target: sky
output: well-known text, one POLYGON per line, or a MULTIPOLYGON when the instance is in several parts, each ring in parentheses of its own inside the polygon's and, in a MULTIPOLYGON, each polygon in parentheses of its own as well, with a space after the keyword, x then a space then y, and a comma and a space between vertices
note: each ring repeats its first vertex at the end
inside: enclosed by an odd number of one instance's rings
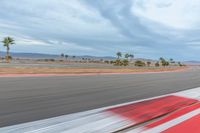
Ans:
MULTIPOLYGON (((159 57, 172 58, 176 60, 200 60, 200 56, 198 55, 200 52, 200 18, 199 14, 200 10, 200 0, 0 0, 0 40, 9 35, 15 39, 16 44, 11 47, 12 52, 40 53, 57 54, 63 53, 71 55, 83 55, 106 56, 114 56, 117 51, 134 54, 136 58, 145 58, 158 59, 159 57)), ((1 44, 0 50, 5 51, 1 44)))

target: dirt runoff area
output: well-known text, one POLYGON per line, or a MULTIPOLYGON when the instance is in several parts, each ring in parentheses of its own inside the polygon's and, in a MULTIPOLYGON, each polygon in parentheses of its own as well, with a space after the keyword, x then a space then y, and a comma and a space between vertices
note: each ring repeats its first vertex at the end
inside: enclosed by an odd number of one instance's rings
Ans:
POLYGON ((189 67, 182 67, 162 68, 111 68, 113 69, 105 68, 57 68, 39 67, 33 67, 29 68, 0 68, 0 74, 102 74, 100 73, 105 74, 112 74, 116 73, 120 74, 120 73, 124 74, 133 73, 143 73, 160 72, 175 72, 184 71, 189 67))

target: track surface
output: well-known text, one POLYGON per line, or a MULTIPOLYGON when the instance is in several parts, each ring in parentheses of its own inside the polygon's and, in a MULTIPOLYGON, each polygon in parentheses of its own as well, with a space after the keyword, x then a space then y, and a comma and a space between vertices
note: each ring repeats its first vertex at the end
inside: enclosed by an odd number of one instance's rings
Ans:
POLYGON ((142 99, 183 90, 200 86, 200 72, 199 68, 194 68, 186 72, 172 73, 148 74, 122 75, 81 76, 67 77, 32 77, 0 78, 0 127, 12 125, 37 120, 78 112, 111 105, 142 99))

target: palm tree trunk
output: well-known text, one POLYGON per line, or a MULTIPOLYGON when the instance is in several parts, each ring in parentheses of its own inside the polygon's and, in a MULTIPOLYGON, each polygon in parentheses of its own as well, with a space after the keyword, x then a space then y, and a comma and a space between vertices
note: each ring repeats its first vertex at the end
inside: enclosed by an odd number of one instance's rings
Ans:
POLYGON ((7 47, 6 58, 6 62, 9 63, 10 63, 10 59, 9 61, 10 57, 9 52, 10 49, 8 45, 7 47))

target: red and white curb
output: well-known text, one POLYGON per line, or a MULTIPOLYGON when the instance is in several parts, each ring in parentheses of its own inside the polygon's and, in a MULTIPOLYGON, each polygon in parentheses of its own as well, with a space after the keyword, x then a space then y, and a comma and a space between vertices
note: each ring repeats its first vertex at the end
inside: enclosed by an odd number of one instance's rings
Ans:
POLYGON ((0 128, 0 133, 63 133, 103 133, 116 132, 120 131, 132 133, 139 132, 153 133, 164 132, 169 133, 178 132, 182 133, 189 132, 193 132, 197 131, 200 132, 200 126, 198 126, 200 122, 200 88, 197 88, 189 90, 171 94, 133 102, 103 108, 82 112, 69 115, 66 115, 48 119, 32 122, 17 125, 6 127, 0 128), (147 122, 156 118, 159 118, 164 115, 166 116, 154 122, 145 125, 140 123, 147 122), (135 126, 136 124, 138 128, 130 129, 135 126))
POLYGON ((161 133, 159 132, 168 133, 190 133, 188 132, 195 133, 200 133, 200 125, 199 127, 200 119, 200 88, 197 88, 193 89, 181 92, 175 93, 173 95, 189 98, 197 100, 199 100, 193 104, 192 105, 181 108, 174 112, 173 112, 165 117, 161 119, 151 123, 135 129, 129 131, 126 133, 135 133, 139 132, 148 133, 161 133))
POLYGON ((158 133, 162 132, 167 133, 189 133, 189 132, 193 133, 197 132, 199 133, 200 131, 199 122, 200 124, 200 103, 198 103, 193 105, 192 105, 179 110, 174 113, 171 114, 164 118, 152 123, 141 128, 135 129, 128 132, 129 133, 141 132, 148 133, 158 133))

